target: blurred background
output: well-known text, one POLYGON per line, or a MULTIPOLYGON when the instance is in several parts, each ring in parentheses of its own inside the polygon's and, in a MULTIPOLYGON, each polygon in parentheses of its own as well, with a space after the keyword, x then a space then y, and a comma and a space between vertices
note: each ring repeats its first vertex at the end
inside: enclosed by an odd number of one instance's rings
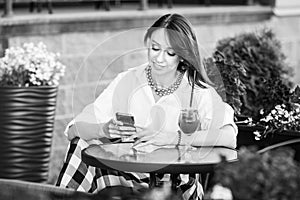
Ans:
POLYGON ((137 51, 127 54, 128 51, 143 47, 143 36, 145 28, 149 26, 160 16, 167 13, 178 13, 187 17, 193 23, 200 45, 205 51, 206 56, 211 56, 215 49, 218 40, 234 36, 241 33, 257 31, 263 28, 268 28, 272 29, 282 46, 288 64, 294 69, 292 81, 295 85, 300 83, 300 60, 299 56, 300 48, 300 1, 294 0, 177 0, 170 1, 148 0, 133 1, 125 0, 102 0, 98 1, 74 0, 1 0, 0 5, 2 16, 0 20, 0 55, 4 55, 4 50, 9 47, 19 45, 25 42, 44 42, 50 51, 60 53, 62 61, 66 66, 66 72, 60 83, 57 101, 56 115, 51 154, 48 183, 53 184, 55 183, 64 158, 68 143, 63 133, 64 129, 69 121, 100 94, 107 85, 118 72, 145 62, 145 55, 143 51, 137 51), (127 35, 124 39, 124 31, 130 31, 127 35), (122 59, 116 59, 123 55, 122 59), (112 63, 111 67, 106 68, 112 63))

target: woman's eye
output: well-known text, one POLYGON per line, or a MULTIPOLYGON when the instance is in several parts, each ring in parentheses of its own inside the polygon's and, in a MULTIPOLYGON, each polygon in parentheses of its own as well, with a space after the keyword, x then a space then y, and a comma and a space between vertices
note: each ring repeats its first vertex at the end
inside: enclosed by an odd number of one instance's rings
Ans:
POLYGON ((175 56, 176 55, 175 52, 171 52, 169 51, 167 52, 169 56, 175 56))
POLYGON ((161 50, 160 49, 158 46, 152 45, 152 50, 157 51, 161 50))

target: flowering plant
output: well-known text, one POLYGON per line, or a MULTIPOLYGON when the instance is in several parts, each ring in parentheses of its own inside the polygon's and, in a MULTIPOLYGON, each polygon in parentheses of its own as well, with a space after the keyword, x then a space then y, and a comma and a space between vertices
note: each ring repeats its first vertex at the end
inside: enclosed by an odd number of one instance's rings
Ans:
POLYGON ((278 105, 264 118, 259 121, 264 122, 270 124, 267 126, 270 126, 277 129, 292 130, 300 131, 300 106, 298 106, 294 109, 290 110, 288 110, 286 105, 284 104, 280 105, 278 105))
MULTIPOLYGON (((266 129, 264 135, 268 134, 270 132, 286 130, 296 131, 300 131, 300 87, 298 86, 297 86, 294 91, 290 93, 289 100, 285 103, 274 106, 276 107, 269 112, 266 116, 261 119, 260 118, 259 124, 267 126, 266 127, 266 129)), ((261 110, 261 114, 263 114, 263 110, 261 110)))
POLYGON ((32 43, 25 43, 19 47, 11 47, 6 49, 4 57, 0 58, 0 86, 16 86, 21 87, 52 85, 58 85, 60 77, 64 76, 65 67, 59 60, 59 54, 47 51, 46 45, 41 42, 36 45, 32 43))

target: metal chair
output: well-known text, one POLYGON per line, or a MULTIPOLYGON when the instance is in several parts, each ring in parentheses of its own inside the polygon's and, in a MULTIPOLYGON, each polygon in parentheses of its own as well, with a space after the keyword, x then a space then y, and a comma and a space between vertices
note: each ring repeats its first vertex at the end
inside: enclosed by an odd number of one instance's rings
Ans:
POLYGON ((292 148, 295 152, 294 160, 300 162, 300 138, 296 138, 298 139, 293 139, 285 141, 271 145, 262 149, 257 152, 260 154, 262 154, 268 151, 277 149, 281 147, 288 147, 292 148))
POLYGON ((110 11, 110 1, 108 0, 102 0, 98 1, 95 1, 95 7, 96 9, 100 9, 101 5, 103 5, 103 6, 106 11, 110 11))
MULTIPOLYGON (((173 6, 173 0, 167 0, 167 3, 166 1, 168 8, 172 8, 173 6)), ((163 5, 165 1, 166 0, 158 0, 158 7, 163 7, 163 5)))
MULTIPOLYGON (((31 0, 30 3, 29 7, 29 11, 32 12, 36 9, 37 9, 37 12, 41 12, 42 10, 42 4, 45 2, 42 0, 31 0)), ((50 14, 54 13, 53 12, 52 0, 46 0, 48 12, 50 14)))
POLYGON ((128 199, 143 199, 138 195, 143 195, 143 193, 139 194, 140 193, 134 193, 129 189, 127 187, 117 186, 101 190, 100 192, 94 193, 88 193, 84 192, 76 191, 72 189, 63 188, 51 185, 18 180, 6 179, 0 179, 0 199, 3 200, 64 200, 88 200, 111 199, 128 199))
POLYGON ((8 179, 0 179, 0 200, 11 200, 9 199, 17 200, 24 200, 22 199, 31 200, 90 200, 95 199, 93 194, 76 191, 69 189, 61 188, 50 185, 25 181, 14 180, 8 179))

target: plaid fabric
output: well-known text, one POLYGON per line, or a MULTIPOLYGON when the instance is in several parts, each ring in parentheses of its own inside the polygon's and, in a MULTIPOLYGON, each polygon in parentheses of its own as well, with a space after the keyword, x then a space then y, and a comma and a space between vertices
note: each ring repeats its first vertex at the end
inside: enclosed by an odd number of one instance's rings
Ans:
MULTIPOLYGON (((86 165, 81 158, 81 151, 90 144, 85 141, 78 138, 74 138, 69 145, 67 154, 65 160, 65 162, 58 177, 57 186, 68 188, 72 188, 76 190, 85 192, 94 193, 108 187, 115 186, 123 186, 131 188, 134 190, 138 190, 142 188, 149 188, 149 183, 150 177, 148 173, 141 173, 125 172, 114 170, 105 170, 86 165)), ((179 186, 178 186, 182 193, 183 200, 201 199, 203 195, 203 191, 202 186, 196 179, 192 178, 187 175, 180 175, 180 182, 179 186)), ((163 177, 158 177, 163 181, 169 180, 169 176, 166 175, 163 177)))

